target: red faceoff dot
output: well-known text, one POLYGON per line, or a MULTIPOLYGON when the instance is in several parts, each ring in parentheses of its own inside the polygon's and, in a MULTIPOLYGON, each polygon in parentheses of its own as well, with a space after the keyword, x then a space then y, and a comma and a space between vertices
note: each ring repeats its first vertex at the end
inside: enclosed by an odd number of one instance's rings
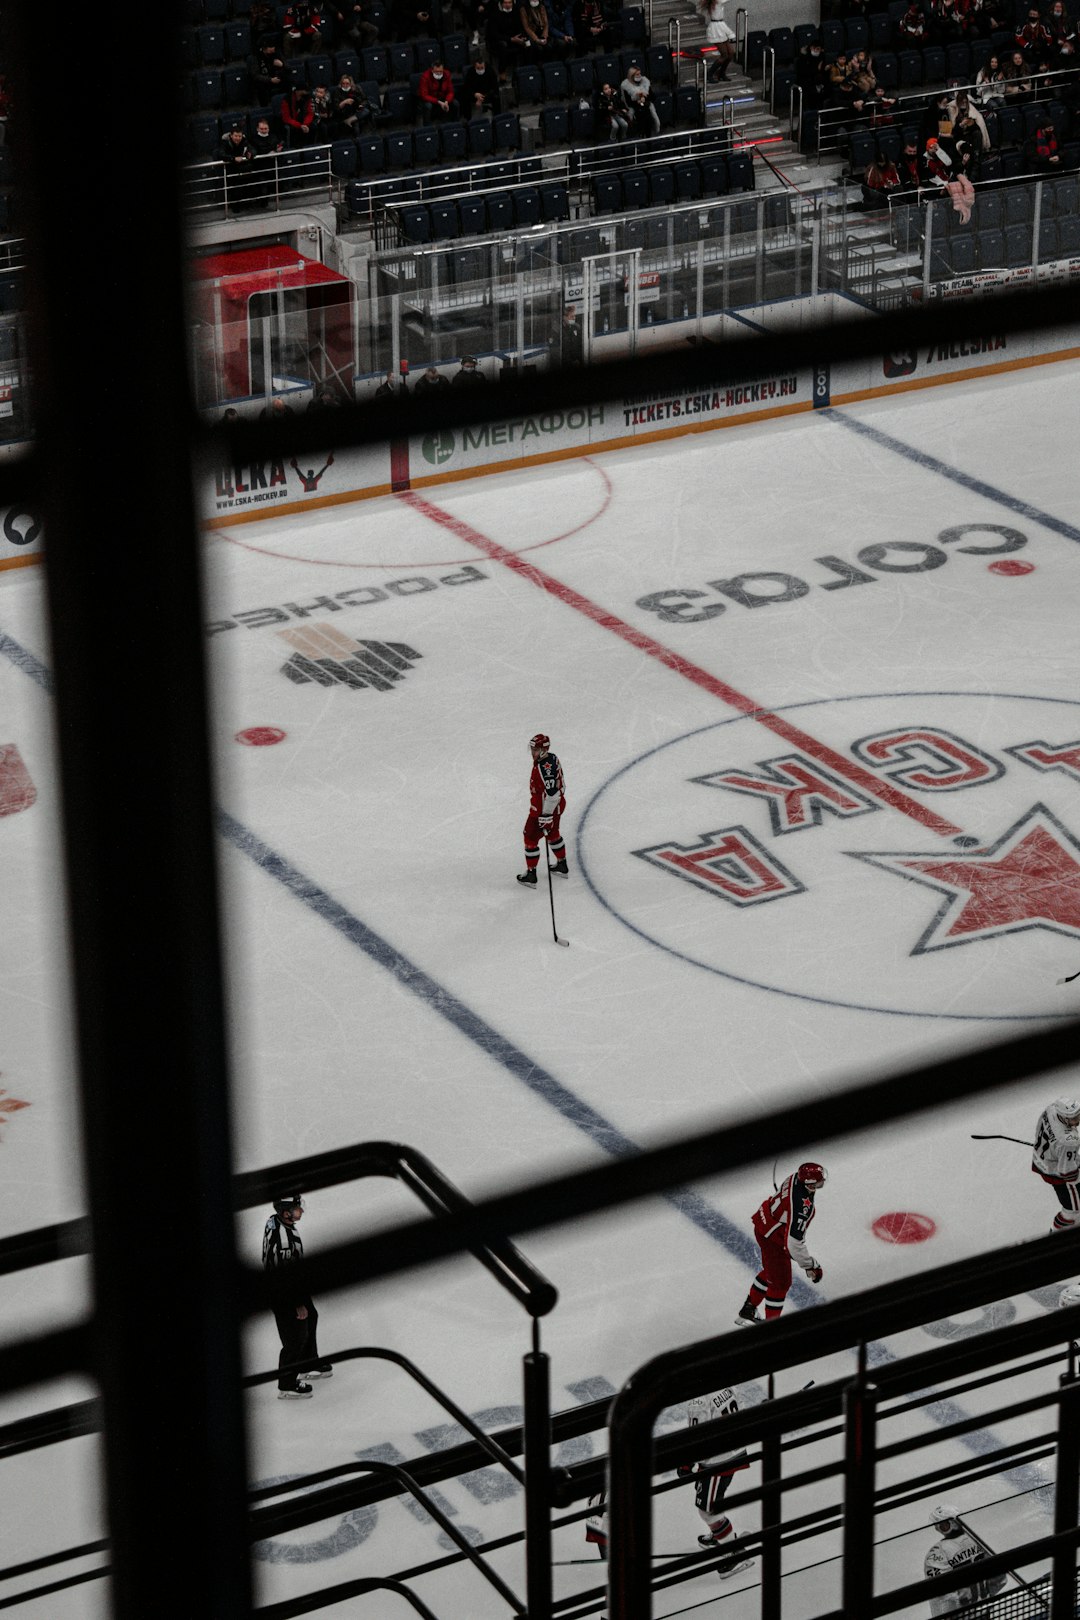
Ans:
POLYGON ((270 726, 254 726, 236 733, 235 740, 239 743, 254 747, 269 746, 280 742, 286 738, 286 732, 278 727, 270 726))
POLYGON ((872 1232, 882 1241, 893 1244, 908 1244, 924 1242, 936 1234, 936 1223, 926 1215, 910 1212, 891 1212, 878 1217, 872 1224, 872 1232))
POLYGON ((988 565, 988 570, 1002 576, 1015 577, 1029 574, 1035 570, 1035 564, 1026 561, 1012 560, 1001 560, 988 565))

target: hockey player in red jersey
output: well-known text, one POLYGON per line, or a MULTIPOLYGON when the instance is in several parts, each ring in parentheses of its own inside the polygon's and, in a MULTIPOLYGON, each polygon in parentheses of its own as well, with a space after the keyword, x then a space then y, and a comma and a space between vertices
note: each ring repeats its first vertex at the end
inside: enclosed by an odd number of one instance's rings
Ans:
POLYGON ((530 739, 529 746, 533 762, 530 778, 530 803, 524 833, 526 871, 517 877, 519 883, 536 886, 541 839, 546 838, 553 860, 551 870, 563 876, 569 876, 564 843, 560 834, 560 818, 565 806, 564 779, 560 762, 550 749, 550 737, 539 732, 530 739))
POLYGON ((810 1254, 805 1243, 806 1232, 815 1214, 815 1194, 827 1181, 827 1172, 818 1162, 804 1162, 752 1216, 754 1230, 763 1262, 736 1319, 736 1325, 743 1326, 759 1322, 757 1307, 764 1301, 765 1322, 779 1319, 792 1279, 792 1258, 802 1267, 812 1282, 821 1282, 823 1269, 810 1254))

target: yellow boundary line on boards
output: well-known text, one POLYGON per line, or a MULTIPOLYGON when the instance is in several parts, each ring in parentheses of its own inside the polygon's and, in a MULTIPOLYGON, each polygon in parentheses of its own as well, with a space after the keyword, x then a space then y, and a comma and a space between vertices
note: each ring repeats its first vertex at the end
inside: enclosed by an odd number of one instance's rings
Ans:
POLYGON ((22 555, 0 560, 0 571, 16 569, 40 563, 43 559, 40 552, 27 555, 22 555))

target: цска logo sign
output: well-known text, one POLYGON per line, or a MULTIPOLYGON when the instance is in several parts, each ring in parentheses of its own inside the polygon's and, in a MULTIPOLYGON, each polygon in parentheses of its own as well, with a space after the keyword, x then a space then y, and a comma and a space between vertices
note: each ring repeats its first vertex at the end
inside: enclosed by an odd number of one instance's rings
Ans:
POLYGON ((632 929, 661 948, 714 974, 790 996, 874 1011, 955 1019, 1025 1019, 1075 1015, 1075 1005, 1057 985, 1062 967, 1080 967, 1080 702, 1006 694, 916 692, 815 700, 776 711, 803 734, 806 747, 786 745, 751 716, 739 716, 674 739, 626 766, 601 788, 587 807, 578 832, 581 869, 601 901, 632 929), (614 832, 633 827, 633 841, 614 832))

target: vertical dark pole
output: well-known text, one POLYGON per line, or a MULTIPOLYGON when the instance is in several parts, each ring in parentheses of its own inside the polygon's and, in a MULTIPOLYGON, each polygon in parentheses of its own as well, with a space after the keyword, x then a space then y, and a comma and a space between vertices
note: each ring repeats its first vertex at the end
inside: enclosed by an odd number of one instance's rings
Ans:
POLYGON ((652 1607, 652 1554, 653 1548, 652 1495, 653 1427, 656 1415, 651 1399, 639 1399, 631 1381, 614 1400, 609 1421, 609 1507, 608 1620, 650 1620, 652 1607))
MULTIPOLYGON (((1070 1375, 1061 1379, 1056 1462, 1054 1526, 1055 1534, 1077 1529, 1080 1504, 1080 1383, 1070 1375)), ((1051 1620, 1074 1620, 1076 1609, 1076 1547, 1071 1545, 1058 1545, 1054 1553, 1051 1594, 1051 1620)))
POLYGON ((524 1425, 526 1596, 529 1620, 551 1620, 553 1592, 552 1582, 550 1365, 548 1356, 540 1350, 539 1322, 533 1319, 533 1349, 524 1358, 524 1425))
POLYGON ((854 1384, 846 1391, 844 1402, 845 1438, 845 1473, 843 1567, 843 1612, 852 1617, 870 1615, 874 1591, 874 1525, 876 1434, 876 1388, 866 1382, 865 1345, 860 1345, 858 1371, 854 1384))
MULTIPOLYGON (((71 129, 57 116, 42 16, 25 3, 5 11, 5 53, 14 53, 20 198, 26 203, 37 440, 55 695, 87 1195, 93 1238, 94 1366, 105 1412, 105 1482, 113 1571, 113 1613, 120 1620, 242 1620, 252 1609, 246 1537, 246 1479, 230 1182, 231 1150, 196 520, 190 464, 195 423, 187 386, 181 221, 178 204, 179 118, 156 117, 152 141, 131 138, 139 120, 126 93, 98 97, 91 156, 73 184, 71 129)), ((109 36, 109 82, 114 87, 143 83, 148 60, 169 90, 179 81, 180 5, 164 0, 125 16, 109 36)))
MULTIPOLYGON (((762 1573, 761 1620, 780 1620, 782 1606, 781 1583, 781 1522, 782 1500, 781 1480, 782 1468, 781 1434, 768 1432, 762 1439, 762 1573)), ((774 1376, 770 1373, 768 1383, 768 1396, 771 1401, 774 1395, 774 1376)))

